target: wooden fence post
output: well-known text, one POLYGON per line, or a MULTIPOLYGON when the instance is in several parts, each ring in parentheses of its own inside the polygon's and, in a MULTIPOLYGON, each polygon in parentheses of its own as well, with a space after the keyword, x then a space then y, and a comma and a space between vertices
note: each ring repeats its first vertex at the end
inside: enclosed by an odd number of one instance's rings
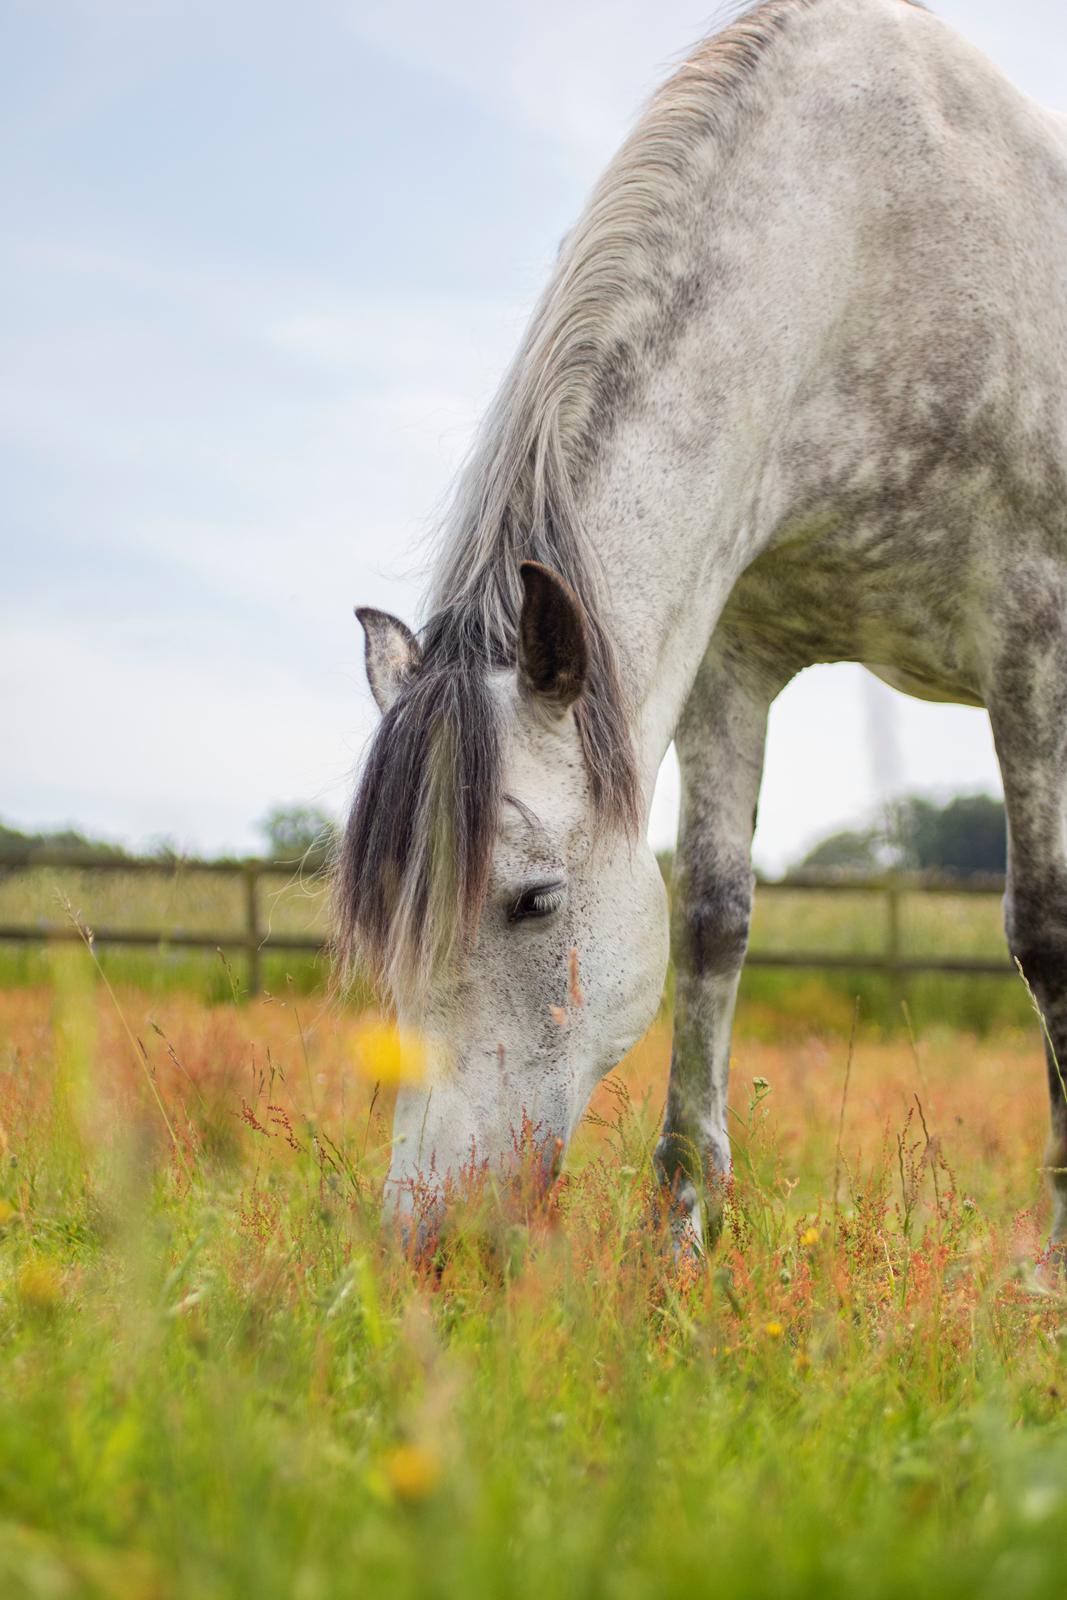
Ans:
POLYGON ((900 970, 901 952, 900 903, 902 897, 899 882, 891 876, 886 883, 886 907, 887 915, 886 938, 886 960, 889 970, 895 974, 900 970))
POLYGON ((246 927, 248 959, 248 990, 251 997, 257 995, 261 988, 261 935, 258 912, 258 870, 255 863, 245 863, 243 869, 245 893, 246 927))

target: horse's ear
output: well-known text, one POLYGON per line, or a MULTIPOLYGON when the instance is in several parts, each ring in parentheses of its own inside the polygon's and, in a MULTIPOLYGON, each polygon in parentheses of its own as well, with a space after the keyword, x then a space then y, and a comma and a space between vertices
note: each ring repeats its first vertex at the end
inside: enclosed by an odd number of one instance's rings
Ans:
POLYGON ((523 600, 518 629, 518 670, 520 686, 525 693, 538 696, 562 712, 574 702, 583 690, 588 670, 588 638, 583 609, 575 593, 556 572, 536 562, 526 561, 520 564, 523 600))
POLYGON ((392 615, 368 607, 357 607, 355 613, 364 630, 366 671, 371 690, 380 710, 384 713, 389 710, 404 684, 421 662, 421 651, 415 636, 404 623, 392 615))

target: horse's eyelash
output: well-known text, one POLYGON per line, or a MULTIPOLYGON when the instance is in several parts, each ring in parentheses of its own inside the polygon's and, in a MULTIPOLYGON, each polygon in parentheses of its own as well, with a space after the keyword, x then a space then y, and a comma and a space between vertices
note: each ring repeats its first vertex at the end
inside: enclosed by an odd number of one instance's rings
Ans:
POLYGON ((526 918, 547 916, 563 902, 563 886, 559 884, 551 884, 527 889, 520 894, 510 909, 508 915, 510 921, 518 921, 526 918))

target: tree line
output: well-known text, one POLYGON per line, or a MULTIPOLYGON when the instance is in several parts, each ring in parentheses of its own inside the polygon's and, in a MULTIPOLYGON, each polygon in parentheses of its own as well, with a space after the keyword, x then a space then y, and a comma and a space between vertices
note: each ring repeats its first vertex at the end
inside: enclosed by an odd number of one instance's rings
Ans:
MULTIPOLYGON (((1007 862, 1004 802, 989 795, 957 796, 942 805, 917 795, 891 802, 879 824, 834 832, 816 843, 791 870, 836 872, 859 875, 895 870, 944 873, 965 876, 1003 874, 1007 862)), ((337 838, 337 819, 317 804, 274 806, 258 824, 268 858, 296 862, 309 858, 320 860, 332 854, 337 838)), ((0 848, 14 848, 32 858, 33 852, 50 848, 77 849, 88 855, 111 856, 124 853, 123 847, 70 828, 27 833, 0 822, 0 848)), ((151 851, 165 861, 181 854, 171 842, 161 841, 151 851)))
POLYGON ((797 869, 869 874, 890 870, 942 873, 965 877, 1004 873, 1006 869, 1006 827, 1003 801, 984 794, 956 797, 941 805, 917 795, 894 801, 887 807, 882 822, 864 829, 845 829, 820 840, 797 864, 797 869))

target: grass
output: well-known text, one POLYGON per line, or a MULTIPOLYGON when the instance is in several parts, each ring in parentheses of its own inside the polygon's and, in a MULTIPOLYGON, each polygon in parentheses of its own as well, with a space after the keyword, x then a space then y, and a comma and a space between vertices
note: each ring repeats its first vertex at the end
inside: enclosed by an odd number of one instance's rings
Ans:
POLYGON ((389 1094, 365 1019, 285 988, 278 999, 212 1006, 191 995, 122 990, 114 1007, 79 949, 52 956, 48 985, 0 991, 0 1593, 14 1597, 167 1597, 543 1596, 982 1596, 1059 1594, 1067 1516, 1067 1304, 1041 1259, 1044 1078, 1036 1029, 985 1039, 932 1030, 917 1045, 860 1035, 846 1080, 847 1046, 838 1038, 741 1039, 733 1069, 733 1135, 737 1170, 723 1243, 706 1269, 673 1257, 657 1225, 648 1155, 664 1090, 669 1034, 660 1023, 600 1093, 550 1203, 539 1207, 488 1185, 470 1197, 437 1268, 412 1261, 377 1217, 377 1193, 389 1149, 389 1094))

